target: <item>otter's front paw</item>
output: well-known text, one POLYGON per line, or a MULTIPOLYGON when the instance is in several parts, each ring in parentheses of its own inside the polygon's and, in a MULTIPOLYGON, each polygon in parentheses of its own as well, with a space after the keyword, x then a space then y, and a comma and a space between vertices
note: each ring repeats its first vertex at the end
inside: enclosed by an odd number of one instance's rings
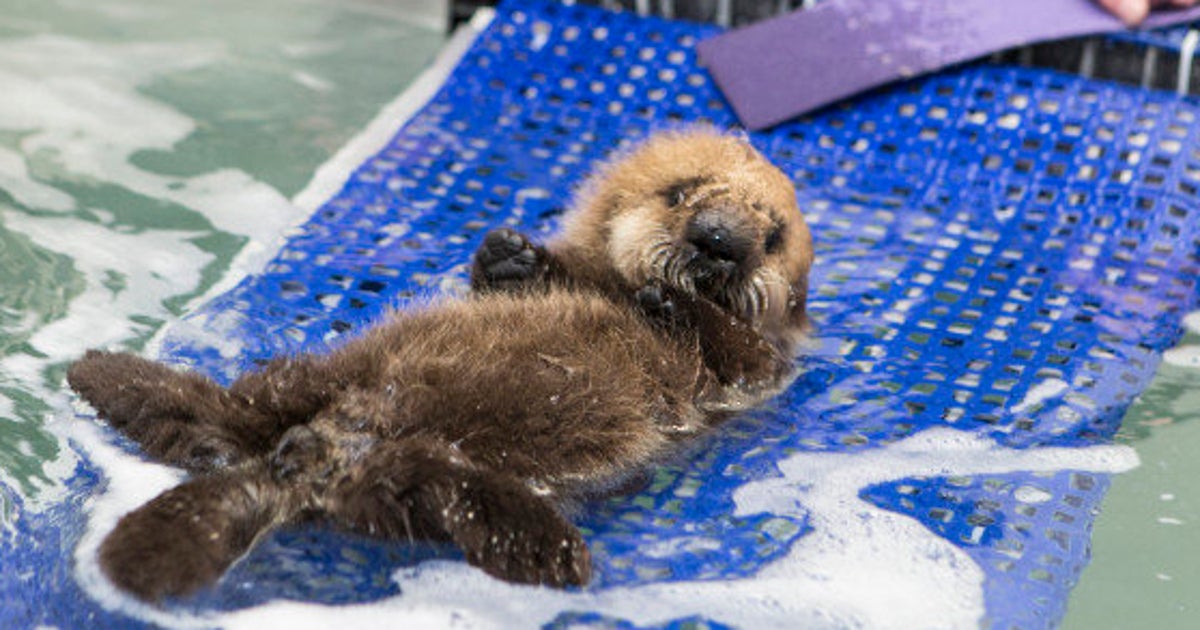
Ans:
POLYGON ((643 287, 634 294, 637 307, 644 315, 652 321, 671 330, 685 329, 693 324, 693 312, 692 300, 684 294, 666 287, 655 284, 651 284, 643 287))
POLYGON ((638 290, 635 295, 638 306, 645 314, 653 318, 667 322, 673 320, 676 314, 676 304, 664 291, 659 285, 647 285, 638 290))
POLYGON ((511 289, 538 278, 544 266, 540 250, 522 234, 509 228, 499 228, 488 233, 476 253, 472 273, 472 287, 477 290, 484 289, 511 289))

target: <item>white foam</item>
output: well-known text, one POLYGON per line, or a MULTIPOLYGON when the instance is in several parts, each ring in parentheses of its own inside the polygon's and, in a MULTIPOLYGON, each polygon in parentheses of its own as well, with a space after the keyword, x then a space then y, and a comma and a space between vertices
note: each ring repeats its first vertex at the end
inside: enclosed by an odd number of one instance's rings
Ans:
MULTIPOLYGON (((139 87, 161 76, 215 63, 225 58, 223 46, 209 42, 158 44, 102 44, 53 35, 0 41, 0 84, 15 86, 0 102, 0 127, 19 131, 35 130, 21 140, 19 160, 43 155, 59 179, 84 182, 108 182, 147 197, 177 204, 202 213, 217 230, 249 237, 251 252, 266 249, 262 244, 275 242, 283 228, 304 216, 272 187, 240 171, 226 169, 188 178, 158 175, 134 166, 130 157, 148 149, 168 150, 192 133, 196 125, 190 118, 143 94, 139 87)), ((198 273, 212 258, 189 240, 195 233, 123 235, 117 230, 69 217, 21 215, 6 216, 6 227, 28 234, 39 246, 68 256, 92 271, 113 271, 131 276, 126 284, 151 303, 123 304, 119 295, 111 312, 167 316, 161 302, 167 297, 185 294, 197 287, 198 273), (155 268, 152 286, 168 291, 146 290, 134 276, 145 261, 155 268)), ((28 200, 47 199, 58 210, 65 205, 58 190, 18 174, 19 188, 28 200)), ((91 339, 94 344, 116 343, 131 336, 118 334, 91 339)), ((92 291, 103 291, 103 277, 88 277, 92 291)), ((14 165, 3 172, 28 175, 14 165)), ((91 299, 80 308, 94 308, 99 300, 91 299)))
POLYGON ((1033 486, 1024 485, 1015 489, 1013 493, 1013 497, 1025 504, 1034 504, 1043 503, 1053 498, 1053 495, 1044 489, 1033 486))
MULTIPOLYGON (((494 11, 483 7, 477 11, 469 24, 459 28, 439 52, 434 61, 410 85, 406 90, 384 108, 364 129, 317 169, 307 186, 292 198, 289 211, 280 212, 282 204, 272 203, 267 207, 275 208, 276 216, 263 223, 266 229, 255 232, 256 238, 242 249, 222 278, 203 295, 189 302, 188 309, 194 308, 231 289, 248 274, 258 272, 285 243, 286 228, 302 222, 340 190, 354 170, 364 161, 382 150, 402 126, 433 97, 478 35, 492 19, 494 11), (278 215, 289 215, 286 219, 278 215)), ((288 49, 295 55, 309 54, 309 48, 298 45, 288 49)), ((150 343, 152 348, 162 341, 161 334, 150 343)))
MULTIPOLYGON (((25 337, 35 352, 8 355, 0 363, 0 373, 16 378, 18 388, 56 408, 64 406, 59 384, 46 382, 46 368, 79 355, 90 345, 104 345, 144 335, 146 325, 113 315, 120 314, 166 318, 163 300, 194 288, 201 268, 212 258, 186 241, 190 234, 136 235, 80 219, 70 212, 78 208, 71 196, 53 186, 56 180, 91 185, 102 180, 140 191, 167 188, 169 182, 126 165, 135 150, 170 147, 194 129, 190 119, 140 94, 139 86, 164 72, 191 69, 220 59, 222 51, 210 44, 99 44, 53 35, 0 39, 0 83, 8 88, 0 103, 0 129, 20 135, 18 148, 0 150, 0 185, 18 202, 39 212, 4 212, 4 228, 29 238, 39 248, 65 256, 86 279, 86 292, 70 301, 68 313, 46 324, 36 317, 22 323, 16 334, 25 337), (113 291, 104 287, 108 279, 121 276, 137 284, 138 291, 113 291), (119 161, 126 170, 115 175, 104 164, 119 161), (161 185, 148 187, 143 183, 155 181, 161 185)), ((58 457, 42 462, 42 472, 52 485, 38 484, 38 490, 24 497, 23 510, 36 511, 61 499, 61 481, 70 476, 77 461, 73 451, 61 442, 58 457)))
POLYGON ((9 194, 18 203, 25 206, 57 212, 68 212, 76 207, 74 199, 62 191, 35 181, 29 172, 23 156, 7 148, 0 147, 0 188, 9 194))
POLYGON ((1041 381, 1028 390, 1024 398, 1017 404, 1011 408, 1011 414, 1020 414, 1048 400, 1057 398, 1069 389, 1069 384, 1061 379, 1052 378, 1041 381))
POLYGON ((40 246, 72 256, 78 271, 85 276, 87 290, 72 300, 67 316, 43 325, 33 332, 28 342, 44 356, 14 355, 3 359, 3 369, 9 373, 22 373, 21 363, 32 362, 38 366, 73 359, 89 346, 105 346, 147 333, 147 324, 126 318, 114 317, 113 313, 140 314, 166 318, 165 301, 199 284, 201 270, 213 257, 187 241, 195 232, 159 230, 131 234, 114 231, 103 225, 72 219, 52 221, 24 214, 8 216, 7 227, 21 232, 40 246), (136 291, 113 291, 105 287, 105 278, 114 273, 123 277, 128 285, 137 287, 136 291))
MULTIPOLYGON (((9 178, 18 180, 26 202, 40 209, 69 210, 56 188, 35 181, 23 164, 28 160, 41 160, 57 179, 82 182, 110 182, 145 195, 195 206, 203 205, 203 194, 189 195, 186 185, 177 191, 180 181, 139 170, 128 163, 133 152, 152 148, 167 149, 187 136, 195 126, 189 118, 139 93, 139 86, 164 72, 183 70, 209 64, 222 57, 220 49, 210 44, 100 44, 51 35, 38 36, 0 41, 0 84, 15 86, 0 102, 0 127, 25 132, 15 164, 3 164, 9 178)), ((67 317, 37 329, 29 343, 46 356, 38 361, 45 365, 78 355, 87 346, 112 344, 145 333, 144 326, 111 315, 116 312, 165 318, 164 299, 187 292, 198 283, 199 271, 212 257, 187 241, 195 233, 175 232, 133 234, 71 216, 6 213, 5 228, 24 234, 40 247, 69 257, 86 277, 88 290, 72 302, 67 317), (138 291, 110 291, 104 284, 115 273, 138 291)), ((14 357, 3 368, 20 369, 12 363, 29 359, 14 357)))
POLYGON ((1200 311, 1194 311, 1184 316, 1183 320, 1183 324, 1187 330, 1194 334, 1200 334, 1200 311))
POLYGON ((1162 356, 1164 362, 1170 365, 1181 367, 1194 368, 1200 368, 1200 346, 1196 345, 1184 345, 1165 350, 1162 356))
POLYGON ((43 150, 63 156, 62 163, 83 168, 83 174, 120 160, 106 160, 102 157, 122 157, 139 148, 168 148, 193 128, 189 118, 138 92, 137 87, 168 71, 181 71, 210 64, 222 57, 223 49, 212 44, 99 44, 56 35, 38 35, 30 37, 0 40, 0 80, 9 88, 4 99, 0 99, 0 120, 5 128, 23 131, 36 130, 21 140, 21 152, 27 156, 43 150))
POLYGON ((390 614, 386 605, 381 608, 358 606, 348 606, 332 609, 337 611, 336 616, 330 615, 331 608, 319 605, 297 602, 279 602, 226 615, 218 621, 223 627, 231 630, 241 628, 252 630, 273 627, 294 629, 344 627, 366 630, 374 628, 387 629, 402 627, 428 629, 445 628, 467 630, 486 630, 519 627, 501 625, 494 619, 483 617, 464 611, 449 615, 439 607, 425 608, 419 605, 408 607, 395 611, 398 616, 393 620, 389 620, 390 614))
MULTIPOLYGON (((1200 345, 1186 343, 1167 350, 1163 354, 1163 361, 1169 365, 1192 368, 1200 368, 1200 345)), ((1192 335, 1200 335, 1200 311, 1193 311, 1183 316, 1182 323, 1186 331, 1192 335)))

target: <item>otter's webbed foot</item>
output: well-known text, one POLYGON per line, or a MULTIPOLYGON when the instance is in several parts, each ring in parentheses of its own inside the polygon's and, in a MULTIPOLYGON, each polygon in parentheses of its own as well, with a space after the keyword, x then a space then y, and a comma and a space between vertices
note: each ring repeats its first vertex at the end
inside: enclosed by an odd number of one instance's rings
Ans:
POLYGON ((69 367, 67 377, 70 387, 94 408, 99 416, 138 444, 150 455, 165 462, 182 466, 194 472, 207 471, 230 465, 245 458, 245 446, 239 437, 229 430, 240 419, 245 419, 237 403, 220 386, 198 375, 178 372, 165 365, 125 353, 113 353, 91 350, 69 367))
POLYGON ((477 291, 486 290, 515 290, 532 286, 541 279, 547 268, 545 250, 535 245, 525 236, 519 232, 508 228, 499 228, 486 233, 483 242, 475 253, 471 277, 472 288, 477 291))
POLYGON ((367 462, 334 490, 333 511, 340 521, 359 531, 401 539, 447 538, 463 551, 468 562, 493 576, 512 582, 563 587, 587 584, 591 570, 590 555, 579 531, 548 502, 516 479, 498 472, 475 468, 462 454, 442 445, 413 441, 407 444, 396 444, 375 451, 367 462))
POLYGON ((647 285, 638 290, 635 295, 638 306, 645 314, 654 318, 669 321, 675 316, 676 309, 674 301, 664 293, 662 287, 655 285, 647 285))

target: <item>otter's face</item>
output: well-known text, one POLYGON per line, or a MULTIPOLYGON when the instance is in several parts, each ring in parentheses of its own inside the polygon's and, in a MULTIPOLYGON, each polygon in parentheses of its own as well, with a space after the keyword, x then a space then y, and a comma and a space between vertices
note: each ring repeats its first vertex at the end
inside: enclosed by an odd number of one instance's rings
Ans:
POLYGON ((784 335, 802 330, 806 324, 805 308, 807 277, 813 258, 811 237, 797 204, 794 187, 788 178, 743 140, 709 131, 658 136, 609 168, 593 186, 607 226, 607 254, 613 267, 634 287, 654 280, 711 300, 765 332, 784 335))

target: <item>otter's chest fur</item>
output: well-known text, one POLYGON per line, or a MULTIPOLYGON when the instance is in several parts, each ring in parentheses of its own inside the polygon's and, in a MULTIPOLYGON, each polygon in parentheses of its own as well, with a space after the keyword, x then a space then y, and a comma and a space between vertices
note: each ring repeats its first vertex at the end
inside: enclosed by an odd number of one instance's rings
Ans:
POLYGON ((568 498, 614 486, 639 469, 657 462, 678 439, 697 433, 706 422, 696 401, 713 387, 696 348, 662 333, 630 308, 586 293, 554 291, 520 298, 498 295, 445 303, 431 309, 399 313, 329 357, 330 364, 373 365, 376 369, 349 375, 327 407, 318 413, 312 426, 333 446, 328 463, 335 470, 348 470, 378 442, 430 437, 452 445, 473 461, 568 498))

